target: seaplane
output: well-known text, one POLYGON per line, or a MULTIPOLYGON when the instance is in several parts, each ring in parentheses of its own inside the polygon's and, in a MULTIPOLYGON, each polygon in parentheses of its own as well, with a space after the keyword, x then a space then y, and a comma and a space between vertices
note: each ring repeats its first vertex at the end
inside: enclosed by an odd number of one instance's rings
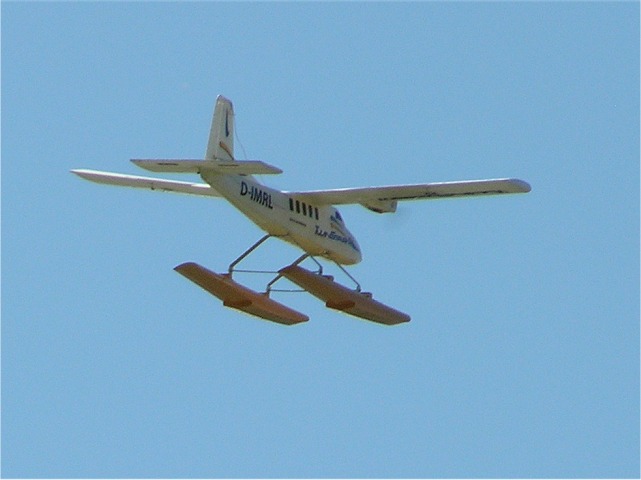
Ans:
POLYGON ((375 300, 371 293, 363 292, 359 282, 344 268, 362 261, 362 252, 357 240, 347 227, 337 205, 357 204, 379 214, 395 212, 399 201, 525 193, 532 189, 526 181, 510 178, 303 191, 281 191, 264 185, 254 176, 280 174, 282 170, 265 162, 256 160, 237 160, 234 153, 234 132, 235 116, 232 102, 221 95, 216 99, 206 152, 204 159, 131 159, 136 166, 155 173, 196 173, 206 183, 196 183, 76 168, 70 172, 96 183, 219 198, 225 199, 264 231, 265 235, 252 245, 230 264, 226 272, 216 273, 195 262, 182 263, 173 269, 222 301, 223 305, 282 325, 291 325, 307 322, 309 317, 271 298, 275 283, 284 278, 323 301, 328 308, 384 325, 396 325, 411 321, 409 315, 375 300), (234 272, 241 272, 237 265, 271 237, 285 241, 301 249, 304 253, 291 264, 271 273, 276 275, 267 284, 264 292, 255 291, 234 280, 234 272), (335 281, 333 276, 323 274, 323 267, 318 259, 335 264, 354 282, 355 288, 350 288, 335 281), (305 260, 316 263, 315 271, 301 266, 305 260))

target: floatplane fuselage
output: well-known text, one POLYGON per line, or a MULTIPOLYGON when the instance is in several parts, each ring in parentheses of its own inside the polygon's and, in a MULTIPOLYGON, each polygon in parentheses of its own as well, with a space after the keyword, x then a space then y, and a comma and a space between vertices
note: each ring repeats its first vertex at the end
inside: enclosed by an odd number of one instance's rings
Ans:
POLYGON ((360 248, 355 238, 347 228, 338 209, 330 205, 316 205, 260 183, 252 176, 230 175, 202 172, 203 179, 260 228, 272 236, 280 238, 297 246, 312 256, 321 256, 342 265, 354 265, 362 260, 360 248))
POLYGON ((307 191, 281 191, 267 186, 256 180, 255 175, 283 173, 280 169, 261 161, 239 161, 234 158, 234 115, 232 102, 220 95, 216 101, 206 154, 204 160, 131 160, 140 167, 154 172, 171 173, 197 173, 206 183, 202 184, 82 169, 71 171, 83 178, 97 183, 224 198, 267 233, 232 263, 226 273, 215 273, 196 263, 188 262, 175 267, 176 271, 223 301, 223 305, 278 323, 290 325, 307 321, 307 316, 269 298, 272 284, 284 277, 325 302, 327 307, 374 322, 389 325, 409 322, 410 316, 373 299, 371 294, 361 292, 360 285, 354 290, 341 285, 322 273, 322 267, 315 273, 298 265, 306 259, 320 257, 332 261, 354 280, 342 266, 356 264, 362 260, 361 249, 335 205, 359 204, 376 213, 394 213, 399 201, 522 193, 530 192, 530 186, 524 181, 511 178, 307 191), (231 278, 236 265, 269 237, 282 239, 302 249, 305 253, 290 265, 279 270, 277 276, 268 283, 264 293, 254 292, 231 278))

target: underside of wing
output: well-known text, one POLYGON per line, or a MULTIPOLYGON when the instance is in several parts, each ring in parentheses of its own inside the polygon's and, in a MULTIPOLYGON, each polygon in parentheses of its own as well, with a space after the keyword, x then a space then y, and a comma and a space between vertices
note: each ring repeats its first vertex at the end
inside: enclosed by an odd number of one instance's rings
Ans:
POLYGON ((87 180, 103 184, 140 188, 158 191, 163 191, 188 194, 215 197, 222 196, 210 186, 206 184, 174 181, 169 180, 145 177, 114 173, 80 169, 73 170, 71 172, 87 180))
POLYGON ((378 213, 395 212, 398 201, 443 198, 521 193, 528 193, 532 189, 528 183, 517 179, 491 179, 487 180, 478 180, 390 186, 353 188, 296 192, 285 192, 291 195, 307 200, 311 203, 336 205, 345 204, 360 204, 369 209, 378 213))

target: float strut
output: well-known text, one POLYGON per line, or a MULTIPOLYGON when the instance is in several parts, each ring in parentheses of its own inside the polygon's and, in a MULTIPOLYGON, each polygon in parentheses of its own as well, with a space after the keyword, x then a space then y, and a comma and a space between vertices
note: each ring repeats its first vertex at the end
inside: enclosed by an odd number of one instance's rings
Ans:
POLYGON ((357 292, 361 292, 361 286, 357 280, 340 264, 339 263, 334 261, 335 264, 352 280, 356 285, 356 290, 357 292))
POLYGON ((235 266, 239 263, 244 259, 257 248, 269 238, 273 235, 267 234, 264 236, 254 244, 229 265, 228 271, 228 275, 231 277, 235 266))
MULTIPOLYGON (((277 271, 278 275, 267 284, 266 289, 266 294, 269 295, 271 291, 271 287, 279 280, 283 277, 283 274, 277 271)), ((292 266, 296 266, 310 256, 309 254, 305 253, 294 262, 290 265, 292 266)))

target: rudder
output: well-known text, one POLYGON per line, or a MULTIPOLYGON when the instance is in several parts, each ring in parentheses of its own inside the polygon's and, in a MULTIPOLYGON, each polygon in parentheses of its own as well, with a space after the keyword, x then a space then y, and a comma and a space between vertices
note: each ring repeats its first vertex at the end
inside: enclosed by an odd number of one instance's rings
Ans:
POLYGON ((234 161, 233 147, 234 125, 234 118, 233 105, 231 101, 220 94, 216 100, 205 160, 228 161, 234 161))

